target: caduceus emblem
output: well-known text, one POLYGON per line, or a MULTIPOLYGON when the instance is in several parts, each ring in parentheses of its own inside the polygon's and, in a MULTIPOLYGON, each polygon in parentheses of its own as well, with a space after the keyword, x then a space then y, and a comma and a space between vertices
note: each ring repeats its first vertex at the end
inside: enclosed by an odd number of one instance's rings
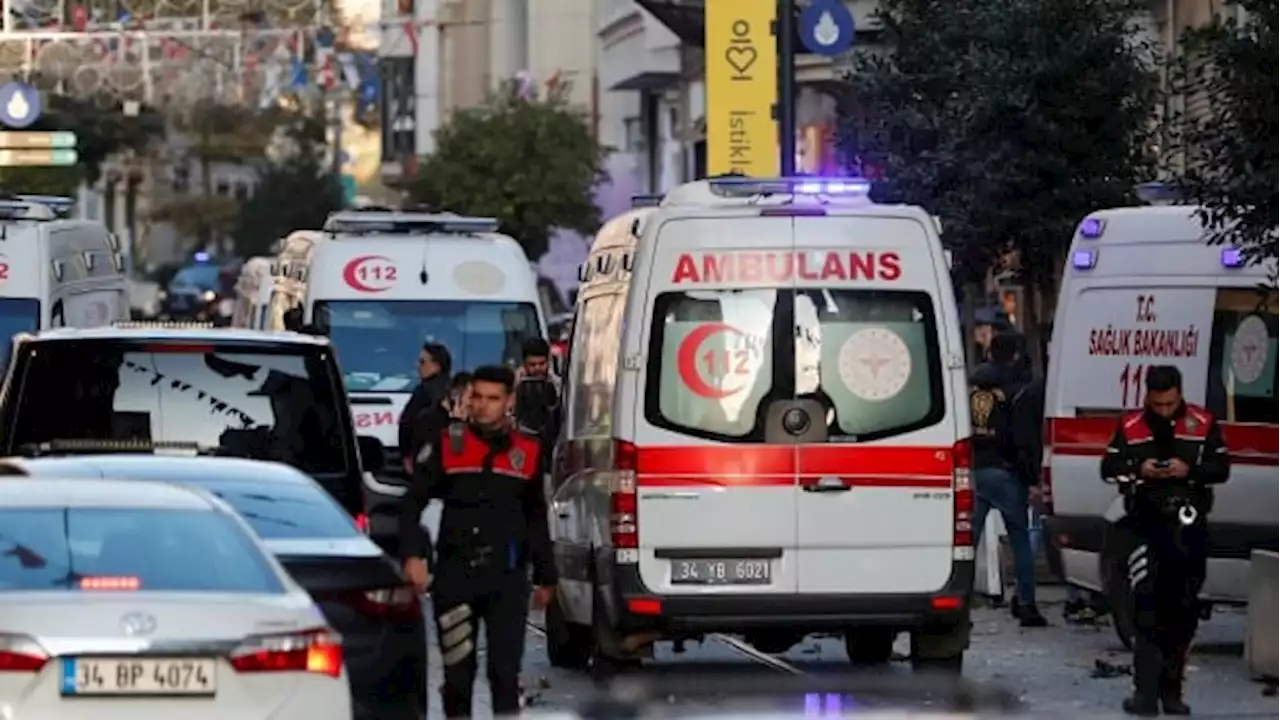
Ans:
POLYGON ((1004 401, 1004 393, 999 389, 984 389, 975 390, 970 396, 971 410, 971 418, 974 435, 990 435, 994 432, 990 425, 990 420, 997 404, 1004 401))

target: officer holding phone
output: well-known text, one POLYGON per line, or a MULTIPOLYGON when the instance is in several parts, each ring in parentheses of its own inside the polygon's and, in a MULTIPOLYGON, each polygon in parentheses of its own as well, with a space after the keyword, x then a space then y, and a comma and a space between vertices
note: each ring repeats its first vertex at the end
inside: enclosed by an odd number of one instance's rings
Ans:
POLYGON ((1229 475, 1229 458, 1217 421, 1209 411, 1183 401, 1181 373, 1174 366, 1152 366, 1147 371, 1144 409, 1123 416, 1101 463, 1102 479, 1119 484, 1125 495, 1126 516, 1119 527, 1133 535, 1135 547, 1123 559, 1135 605, 1136 635, 1133 664, 1134 694, 1124 702, 1125 713, 1142 716, 1191 714, 1182 697, 1187 656, 1199 622, 1199 594, 1205 578, 1207 555, 1206 518, 1214 503, 1211 486, 1225 482, 1229 475))

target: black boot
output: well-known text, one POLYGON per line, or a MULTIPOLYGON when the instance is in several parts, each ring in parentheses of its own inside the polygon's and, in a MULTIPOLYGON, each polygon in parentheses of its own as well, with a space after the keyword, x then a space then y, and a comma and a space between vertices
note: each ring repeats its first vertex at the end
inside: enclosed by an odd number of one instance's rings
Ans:
POLYGON ((1159 708, 1155 699, 1144 697, 1135 692, 1133 695, 1125 699, 1122 706, 1125 713, 1131 715, 1145 717, 1155 717, 1159 715, 1159 708))
POLYGON ((1134 690, 1133 694, 1123 702, 1123 708, 1126 713, 1138 716, 1151 717, 1159 715, 1159 705, 1158 701, 1163 665, 1161 651, 1152 638, 1140 636, 1134 650, 1133 668, 1134 690))
POLYGON ((1183 688, 1187 653, 1185 648, 1179 648, 1171 651, 1166 658, 1161 677, 1159 697, 1164 714, 1183 716, 1191 714, 1191 708, 1183 701, 1183 688))
POLYGON ((1021 627, 1032 628, 1040 628, 1047 627, 1049 623, 1046 618, 1042 615, 1035 604, 1020 605, 1019 610, 1016 616, 1020 622, 1021 627))

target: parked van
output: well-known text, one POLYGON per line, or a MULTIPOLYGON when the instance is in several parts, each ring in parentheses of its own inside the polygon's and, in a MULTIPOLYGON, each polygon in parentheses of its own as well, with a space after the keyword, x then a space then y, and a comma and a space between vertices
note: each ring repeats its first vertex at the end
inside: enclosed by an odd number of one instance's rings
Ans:
POLYGON ((632 661, 658 640, 679 640, 711 632, 741 633, 764 652, 782 652, 811 632, 841 632, 855 662, 887 662, 898 631, 911 632, 914 662, 958 671, 968 642, 973 563, 968 402, 961 332, 946 258, 933 219, 919 207, 872 204, 865 180, 755 179, 732 177, 690 183, 673 190, 657 207, 625 213, 601 229, 583 269, 566 375, 568 422, 553 465, 551 519, 562 584, 547 618, 548 654, 560 666, 632 661))
POLYGON ((1060 554, 1067 582, 1109 595, 1122 638, 1128 641, 1133 631, 1123 559, 1129 554, 1113 524, 1124 515, 1117 489, 1100 481, 1100 460, 1122 413, 1143 407, 1145 370, 1154 365, 1172 365, 1182 371, 1185 401, 1207 407, 1220 421, 1232 459, 1231 479, 1219 489, 1208 520, 1211 542, 1204 596, 1207 600, 1238 603, 1247 600, 1250 550, 1277 548, 1277 296, 1267 277, 1274 277, 1274 264, 1247 266, 1237 249, 1209 245, 1193 206, 1151 206, 1105 210, 1089 214, 1077 228, 1058 300, 1046 382, 1044 484, 1048 489, 1046 527, 1060 554))

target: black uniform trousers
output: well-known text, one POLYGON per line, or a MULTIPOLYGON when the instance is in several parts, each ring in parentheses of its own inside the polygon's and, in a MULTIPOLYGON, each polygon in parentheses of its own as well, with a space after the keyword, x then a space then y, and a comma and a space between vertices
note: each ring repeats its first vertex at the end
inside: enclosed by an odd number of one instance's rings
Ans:
POLYGON ((1150 522, 1135 522, 1128 529, 1133 533, 1134 549, 1127 558, 1128 576, 1135 603, 1136 632, 1133 669, 1135 694, 1141 698, 1181 697, 1186 661, 1199 621, 1199 594, 1205 579, 1207 559, 1207 531, 1202 520, 1184 528, 1174 520, 1164 519, 1150 522))
POLYGON ((441 691, 443 709, 447 718, 467 718, 471 716, 480 623, 484 624, 488 680, 491 692, 492 710, 495 715, 515 714, 520 711, 520 674, 523 657, 530 588, 524 564, 509 570, 504 564, 478 568, 445 559, 441 563, 432 585, 432 597, 443 667, 444 683, 441 691))

